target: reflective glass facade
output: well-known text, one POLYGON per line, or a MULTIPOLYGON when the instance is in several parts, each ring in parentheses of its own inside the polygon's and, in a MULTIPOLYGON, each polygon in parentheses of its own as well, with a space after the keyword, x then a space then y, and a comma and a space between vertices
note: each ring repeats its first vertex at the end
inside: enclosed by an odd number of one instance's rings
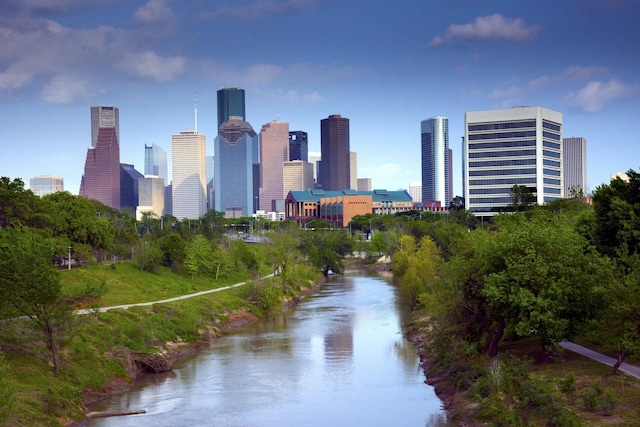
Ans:
POLYGON ((301 160, 308 163, 308 136, 307 132, 301 131, 289 131, 289 160, 292 161, 297 160, 301 160))
POLYGON ((443 206, 448 206, 452 198, 451 177, 452 173, 451 168, 451 153, 449 145, 448 118, 442 117, 432 117, 421 122, 421 148, 422 160, 421 164, 422 186, 421 202, 439 202, 443 206))
POLYGON ((224 88, 217 91, 217 112, 218 128, 232 116, 241 117, 243 121, 246 119, 245 106, 245 90, 236 87, 234 88, 224 88))
POLYGON ((581 137, 563 138, 564 187, 565 197, 571 196, 571 189, 581 190, 586 197, 588 191, 587 182, 586 159, 586 139, 581 137))
POLYGON ((326 191, 340 191, 345 189, 349 189, 351 185, 349 123, 349 118, 344 118, 339 115, 332 115, 321 121, 321 156, 322 160, 320 164, 319 179, 322 188, 326 191))

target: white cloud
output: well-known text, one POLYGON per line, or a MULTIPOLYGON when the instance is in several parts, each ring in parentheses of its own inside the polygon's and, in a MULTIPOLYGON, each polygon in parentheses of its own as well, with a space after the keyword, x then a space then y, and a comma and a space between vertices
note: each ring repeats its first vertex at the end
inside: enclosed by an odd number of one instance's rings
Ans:
POLYGON ((283 72, 283 68, 282 67, 270 64, 257 64, 251 66, 246 70, 242 79, 244 84, 255 85, 272 83, 282 76, 283 72))
POLYGON ((150 51, 146 51, 141 53, 135 53, 127 54, 119 63, 120 68, 132 75, 145 78, 148 77, 158 81, 169 81, 184 71, 185 63, 185 58, 181 56, 160 58, 155 52, 150 51))
POLYGON ((596 112, 602 110, 609 102, 619 99, 638 96, 640 92, 640 84, 626 84, 616 79, 612 79, 607 82, 595 81, 589 82, 577 92, 572 92, 567 95, 567 99, 571 104, 575 105, 585 112, 596 112))
POLYGON ((45 86, 42 92, 42 98, 46 101, 52 103, 67 104, 82 100, 89 96, 89 83, 85 80, 80 80, 73 76, 69 75, 56 75, 49 84, 45 86))
POLYGON ((314 10, 321 0, 287 0, 283 1, 263 0, 256 0, 251 3, 244 5, 237 5, 234 1, 234 5, 224 5, 210 12, 203 12, 200 17, 204 19, 215 18, 229 18, 255 20, 267 15, 295 12, 314 10))
POLYGON ((9 90, 18 89, 31 82, 33 78, 33 73, 23 70, 18 67, 11 66, 4 71, 0 73, 0 90, 9 90))
POLYGON ((444 45, 454 39, 483 40, 502 40, 512 42, 520 42, 534 38, 538 35, 540 28, 536 25, 526 25, 522 18, 515 18, 515 19, 503 17, 501 14, 495 13, 496 14, 477 18, 473 23, 463 24, 451 24, 443 36, 438 35, 433 38, 429 44, 429 47, 436 47, 444 45))
POLYGON ((135 20, 143 24, 151 24, 162 23, 173 20, 174 15, 166 0, 151 0, 135 11, 133 15, 135 20))

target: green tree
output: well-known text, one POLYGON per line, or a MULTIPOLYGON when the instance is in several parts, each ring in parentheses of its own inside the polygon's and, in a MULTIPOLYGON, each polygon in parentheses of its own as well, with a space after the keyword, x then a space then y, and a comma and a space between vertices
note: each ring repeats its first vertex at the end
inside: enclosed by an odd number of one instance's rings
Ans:
POLYGON ((521 185, 514 185, 511 190, 512 205, 513 211, 525 211, 529 209, 534 205, 536 201, 536 197, 534 191, 528 187, 521 185))
POLYGON ((288 273, 288 268, 301 258, 300 245, 298 231, 292 228, 288 228, 268 233, 267 238, 267 256, 268 260, 274 268, 274 273, 281 276, 283 285, 287 283, 288 273))
POLYGON ((317 230, 306 232, 302 237, 302 250, 311 265, 320 269, 325 277, 328 277, 329 271, 339 274, 344 272, 343 258, 353 252, 354 244, 353 240, 344 231, 339 231, 317 230))
POLYGON ((588 320, 597 318, 604 305, 604 289, 601 285, 612 276, 610 264, 589 247, 584 239, 566 222, 554 215, 541 211, 533 211, 530 220, 521 214, 501 215, 495 218, 496 231, 478 230, 471 233, 459 247, 459 252, 448 262, 447 285, 454 287, 450 293, 460 296, 455 304, 458 309, 466 313, 470 329, 479 325, 487 338, 487 353, 494 357, 507 328, 519 336, 538 336, 547 356, 558 341, 572 338, 586 326, 588 320))
POLYGON ((186 270, 192 277, 197 276, 207 276, 212 275, 216 270, 216 264, 214 260, 214 251, 210 242, 203 235, 195 235, 186 245, 184 265, 186 270))
POLYGON ((12 180, 8 177, 4 176, 0 178, 0 228, 6 228, 11 225, 20 225, 33 226, 37 225, 46 226, 46 221, 39 220, 39 198, 33 194, 30 190, 26 189, 23 181, 18 178, 12 180))
POLYGON ((185 251, 185 243, 181 236, 176 231, 171 231, 158 239, 158 244, 159 248, 162 253, 162 265, 170 268, 175 269, 177 265, 181 264, 186 256, 185 251))
POLYGON ((437 277, 442 260, 439 249, 433 240, 428 236, 424 236, 417 245, 411 236, 404 236, 400 239, 403 244, 401 250, 394 253, 393 262, 393 270, 395 275, 399 273, 400 281, 400 288, 404 294, 408 296, 414 304, 418 301, 419 295, 425 292, 433 284, 437 277))
POLYGON ((141 239, 138 244, 135 253, 135 260, 141 271, 153 272, 154 273, 158 271, 163 259, 163 253, 157 241, 149 240, 143 240, 141 239))
POLYGON ((0 230, 0 305, 13 316, 25 316, 43 334, 56 374, 60 371, 59 351, 62 335, 70 325, 73 314, 70 307, 63 303, 59 273, 53 267, 54 243, 25 227, 0 230))

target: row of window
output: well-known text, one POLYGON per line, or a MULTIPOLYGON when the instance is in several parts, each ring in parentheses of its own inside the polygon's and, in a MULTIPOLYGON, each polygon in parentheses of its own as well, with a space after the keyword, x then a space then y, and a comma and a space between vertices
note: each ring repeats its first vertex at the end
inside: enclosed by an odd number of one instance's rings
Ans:
POLYGON ((558 143, 553 142, 545 140, 543 140, 543 146, 549 148, 560 150, 560 144, 558 143))
POLYGON ((485 152, 486 151, 469 153, 469 158, 486 158, 501 157, 524 156, 532 156, 536 154, 536 149, 524 149, 522 150, 493 151, 485 152))
POLYGON ((561 189, 558 188, 544 187, 544 193, 547 194, 561 194, 561 189))
POLYGON ((501 160, 481 161, 469 162, 469 167, 473 168, 480 167, 496 167, 509 166, 513 166, 536 165, 536 158, 531 158, 529 159, 519 159, 501 160))
POLYGON ((481 150, 495 148, 508 148, 536 146, 536 140, 521 140, 519 141, 491 142, 489 143, 471 143, 467 146, 469 150, 481 150))
POLYGON ((494 194, 511 194, 511 187, 507 188, 478 188, 470 189, 469 191, 470 195, 494 194))
POLYGON ((469 176, 484 176, 507 175, 536 175, 536 168, 527 168, 525 169, 515 169, 493 170, 483 170, 469 171, 469 176))
POLYGON ((555 158, 559 158, 561 157, 559 152, 555 152, 547 150, 543 150, 543 155, 549 157, 555 158))
POLYGON ((543 165, 545 166, 560 167, 560 162, 546 159, 543 159, 543 165))
POLYGON ((526 178, 521 178, 499 179, 485 179, 469 180, 469 185, 472 186, 507 185, 536 184, 536 177, 528 177, 526 178))
POLYGON ((543 172, 544 175, 559 176, 561 175, 561 172, 558 170, 554 170, 545 168, 544 167, 543 172))
POLYGON ((536 122, 534 119, 533 121, 515 122, 493 123, 470 125, 468 127, 469 132, 477 131, 494 130, 508 129, 527 128, 536 128, 536 122))
POLYGON ((561 135, 552 133, 544 131, 543 131, 543 137, 556 140, 560 140, 560 136, 561 135))
POLYGON ((487 197, 483 198, 470 198, 470 203, 487 204, 506 204, 513 203, 513 201, 512 197, 487 197))
POLYGON ((544 184, 553 185, 561 185, 561 181, 559 179, 545 178, 543 180, 544 184))
POLYGON ((542 124, 544 128, 550 129, 559 132, 561 130, 561 126, 557 124, 543 120, 543 122, 542 124))
POLYGON ((536 137, 536 131, 534 130, 532 131, 526 131, 506 132, 488 133, 469 135, 468 139, 471 141, 474 140, 483 140, 500 139, 515 138, 536 137))

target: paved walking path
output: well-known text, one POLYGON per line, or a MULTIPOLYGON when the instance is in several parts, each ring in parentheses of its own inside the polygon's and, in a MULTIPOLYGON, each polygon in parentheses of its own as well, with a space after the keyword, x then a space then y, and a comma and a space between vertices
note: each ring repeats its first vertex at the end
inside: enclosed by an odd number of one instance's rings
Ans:
MULTIPOLYGON (((583 346, 568 341, 564 341, 559 344, 566 349, 582 355, 609 366, 613 366, 616 362, 616 359, 599 353, 583 346)), ((640 380, 640 368, 630 365, 626 363, 622 363, 619 370, 640 380)))
MULTIPOLYGON (((115 309, 127 309, 131 307, 142 306, 148 306, 158 304, 173 302, 212 293, 226 290, 241 286, 247 283, 246 281, 231 285, 199 292, 180 296, 162 300, 149 302, 129 304, 115 306, 76 310, 73 312, 76 314, 89 314, 99 312, 104 312, 115 309)), ((270 274, 262 278, 268 278, 274 275, 270 274)))

